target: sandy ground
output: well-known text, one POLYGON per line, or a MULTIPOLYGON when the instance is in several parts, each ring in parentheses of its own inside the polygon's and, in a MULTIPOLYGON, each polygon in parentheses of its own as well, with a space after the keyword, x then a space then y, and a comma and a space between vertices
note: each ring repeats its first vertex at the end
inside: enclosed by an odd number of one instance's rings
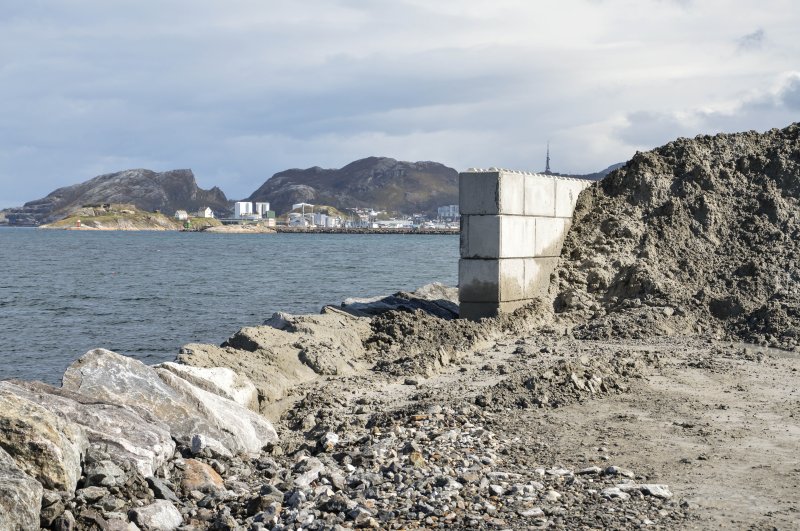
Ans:
POLYGON ((505 463, 511 470, 516 462, 527 467, 560 465, 575 469, 613 464, 633 469, 649 482, 667 484, 689 517, 677 523, 660 522, 657 528, 694 529, 800 529, 800 355, 734 344, 682 338, 651 341, 579 341, 547 336, 507 337, 469 354, 429 378, 393 376, 367 371, 345 377, 330 376, 300 386, 284 405, 288 409, 282 420, 284 443, 290 448, 293 433, 300 445, 303 431, 297 431, 296 420, 324 406, 328 415, 345 419, 357 413, 421 410, 431 404, 458 406, 478 404, 505 448, 505 463), (545 375, 549 369, 581 359, 628 361, 615 373, 620 389, 609 393, 580 392, 569 383, 551 385, 540 405, 528 399, 521 407, 518 400, 536 395, 519 382, 532 372, 545 375), (325 395, 324 403, 295 402, 299 397, 325 395))

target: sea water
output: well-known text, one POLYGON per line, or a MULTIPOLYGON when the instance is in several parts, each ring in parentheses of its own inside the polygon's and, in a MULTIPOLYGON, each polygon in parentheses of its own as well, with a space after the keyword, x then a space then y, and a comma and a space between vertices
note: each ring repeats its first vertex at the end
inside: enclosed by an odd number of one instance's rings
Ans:
POLYGON ((67 365, 90 349, 102 347, 137 358, 149 364, 173 360, 182 345, 192 342, 219 344, 242 327, 260 324, 275 312, 316 313, 326 304, 337 305, 347 297, 368 297, 415 289, 432 281, 456 286, 459 241, 455 235, 219 234, 169 232, 98 232, 0 228, 0 378, 38 379, 57 385, 67 365))

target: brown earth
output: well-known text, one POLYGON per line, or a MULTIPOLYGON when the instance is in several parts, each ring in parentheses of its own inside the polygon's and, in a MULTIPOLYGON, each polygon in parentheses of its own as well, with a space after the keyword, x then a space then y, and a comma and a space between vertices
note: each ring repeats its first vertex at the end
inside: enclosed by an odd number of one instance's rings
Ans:
MULTIPOLYGON (((321 371, 299 360, 293 369, 282 361, 283 372, 298 377, 283 383, 281 396, 262 401, 262 411, 277 422, 285 456, 314 445, 328 431, 350 440, 417 424, 433 408, 459 410, 469 425, 483 426, 494 434, 499 458, 491 470, 532 475, 537 468, 619 467, 634 470, 639 483, 666 484, 675 496, 663 505, 626 507, 625 502, 577 498, 560 501, 564 514, 547 506, 549 527, 636 528, 646 520, 660 529, 794 529, 800 514, 800 356, 789 352, 692 337, 649 339, 580 340, 572 338, 556 320, 534 320, 542 308, 523 309, 516 317, 468 323, 434 317, 422 312, 387 312, 376 318, 346 317, 333 309, 319 316, 283 317, 293 324, 270 333, 268 326, 243 330, 226 344, 228 356, 183 355, 182 362, 204 361, 241 369, 260 348, 244 339, 287 345, 294 353, 271 351, 273 356, 299 359, 299 351, 321 347, 334 362, 333 370, 321 371), (348 330, 339 342, 332 330, 348 330), (614 511, 630 512, 627 521, 614 511)), ((503 517, 502 509, 486 527, 518 529, 546 523, 503 517)), ((251 371, 256 386, 265 384, 251 371)))

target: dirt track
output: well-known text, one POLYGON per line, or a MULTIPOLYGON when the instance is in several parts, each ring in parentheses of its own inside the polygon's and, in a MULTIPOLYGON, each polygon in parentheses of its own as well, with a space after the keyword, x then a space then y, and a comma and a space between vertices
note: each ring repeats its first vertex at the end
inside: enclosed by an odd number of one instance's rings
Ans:
MULTIPOLYGON (((684 518, 651 521, 657 528, 799 529, 800 525, 800 358, 796 354, 693 339, 667 339, 652 343, 630 340, 600 342, 568 340, 548 336, 508 337, 466 357, 430 378, 389 378, 371 371, 340 378, 328 378, 304 385, 300 392, 328 398, 299 402, 285 418, 283 434, 290 435, 294 420, 308 417, 346 419, 355 413, 387 415, 399 411, 410 413, 424 411, 432 405, 471 409, 496 434, 503 457, 501 470, 565 467, 576 470, 587 467, 615 465, 635 470, 639 480, 668 485, 684 518), (528 408, 513 405, 532 394, 530 389, 507 382, 583 357, 594 359, 630 359, 628 378, 616 374, 622 390, 597 394, 579 392, 570 381, 549 386, 544 403, 527 400, 528 408)), ((289 452, 303 440, 300 432, 295 431, 296 440, 287 439, 284 445, 289 452)), ((345 436, 359 424, 344 422, 337 431, 345 436)), ((505 520, 509 528, 527 527, 528 522, 505 520)), ((608 500, 607 507, 592 507, 592 511, 614 511, 615 503, 608 500)), ((604 527, 603 521, 595 518, 594 528, 604 527)), ((587 512, 586 506, 566 509, 587 512)), ((540 524, 561 527, 551 520, 540 524)))

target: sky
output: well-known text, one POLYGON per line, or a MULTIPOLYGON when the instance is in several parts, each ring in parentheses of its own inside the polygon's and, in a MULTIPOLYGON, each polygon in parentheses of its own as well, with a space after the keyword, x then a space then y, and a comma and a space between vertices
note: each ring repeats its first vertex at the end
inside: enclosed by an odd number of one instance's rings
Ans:
POLYGON ((682 136, 784 127, 800 119, 800 7, 795 0, 182 0, 4 0, 0 13, 0 208, 18 205, 100 174, 134 168, 161 171, 191 167, 202 187, 220 186, 231 199, 247 196, 273 174, 287 168, 338 167, 370 155, 441 162, 459 169, 492 166, 535 171, 544 169, 545 148, 549 140, 554 172, 591 173, 682 136))

